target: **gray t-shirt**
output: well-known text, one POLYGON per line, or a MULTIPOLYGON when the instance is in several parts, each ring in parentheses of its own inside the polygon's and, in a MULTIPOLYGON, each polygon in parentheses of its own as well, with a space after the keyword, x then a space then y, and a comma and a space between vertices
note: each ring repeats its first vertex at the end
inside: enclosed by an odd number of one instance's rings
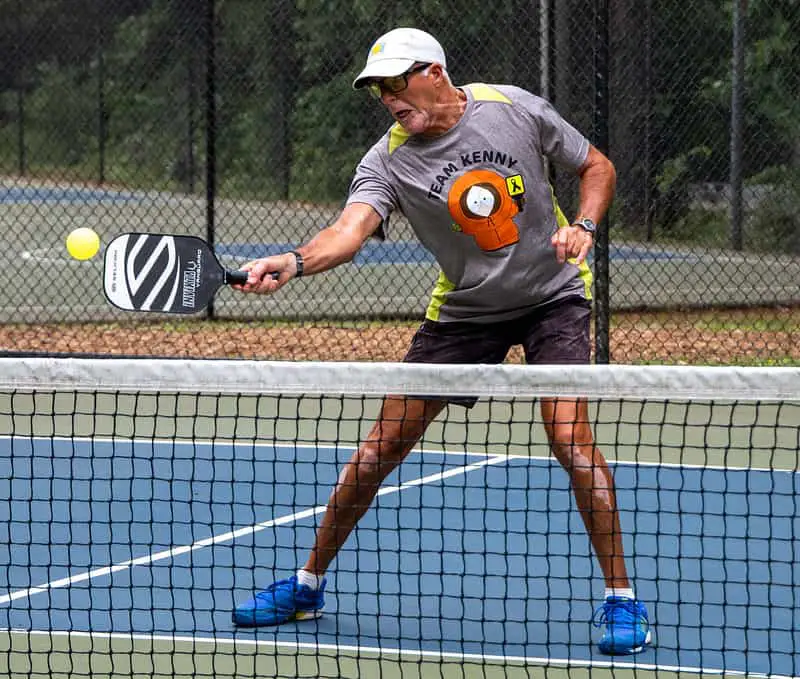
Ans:
POLYGON ((537 305, 575 294, 590 299, 591 273, 587 265, 558 264, 550 238, 559 227, 568 223, 558 206, 546 173, 544 158, 570 170, 577 170, 587 157, 590 142, 560 116, 548 102, 520 88, 503 85, 470 84, 462 88, 468 97, 464 114, 455 126, 436 139, 410 135, 397 123, 363 156, 352 182, 347 203, 365 203, 373 207, 385 220, 394 209, 404 213, 421 242, 434 256, 442 269, 425 316, 431 320, 485 322, 504 320, 523 315, 537 305))

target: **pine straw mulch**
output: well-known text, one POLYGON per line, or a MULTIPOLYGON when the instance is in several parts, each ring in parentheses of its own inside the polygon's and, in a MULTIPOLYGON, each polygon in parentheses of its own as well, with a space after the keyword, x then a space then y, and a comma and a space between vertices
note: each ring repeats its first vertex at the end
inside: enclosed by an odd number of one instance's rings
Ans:
MULTIPOLYGON (((0 326, 0 351, 57 354, 82 354, 214 358, 252 358, 278 360, 396 361, 401 360, 417 326, 417 322, 330 324, 321 323, 271 324, 263 322, 184 320, 180 322, 72 323, 34 325, 12 324, 0 326)), ((710 364, 763 364, 800 365, 800 308, 759 309, 644 313, 614 313, 610 341, 613 363, 710 364)), ((521 353, 515 350, 509 357, 510 362, 522 361, 521 353)))

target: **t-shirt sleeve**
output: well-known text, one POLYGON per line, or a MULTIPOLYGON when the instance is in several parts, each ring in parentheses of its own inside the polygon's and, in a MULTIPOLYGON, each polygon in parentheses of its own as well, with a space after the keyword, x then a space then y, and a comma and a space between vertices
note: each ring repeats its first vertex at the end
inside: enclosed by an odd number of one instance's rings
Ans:
POLYGON ((370 205, 378 212, 385 222, 389 216, 397 207, 397 195, 389 180, 389 172, 379 144, 375 144, 365 155, 358 164, 350 188, 346 204, 363 203, 370 205))
POLYGON ((524 91, 519 101, 533 118, 538 128, 541 147, 544 154, 548 159, 565 168, 574 171, 581 167, 587 158, 590 144, 587 138, 563 118, 548 101, 524 91))

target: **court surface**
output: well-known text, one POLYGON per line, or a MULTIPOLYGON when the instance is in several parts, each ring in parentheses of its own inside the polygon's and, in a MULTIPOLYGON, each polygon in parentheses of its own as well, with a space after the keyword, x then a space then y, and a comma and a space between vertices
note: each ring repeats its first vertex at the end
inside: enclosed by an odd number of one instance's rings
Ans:
MULTIPOLYGON (((603 676, 613 664, 592 645, 599 632, 588 623, 603 586, 562 469, 544 457, 416 450, 388 481, 333 566, 325 616, 321 620, 260 629, 236 629, 229 620, 232 605, 304 563, 317 521, 351 447, 270 445, 248 442, 19 437, 0 439, 0 568, 4 582, 0 600, 0 657, 8 660, 12 677, 46 671, 51 676, 122 676, 135 671, 151 676, 247 676, 357 676, 380 671, 385 676, 545 676, 588 676, 603 676)), ((636 666, 636 676, 735 673, 795 677, 800 667, 800 518, 796 510, 800 479, 795 471, 618 461, 615 472, 627 551, 639 597, 648 603, 657 645, 635 658, 613 661, 615 677, 636 666)))
MULTIPOLYGON (((80 263, 68 257, 64 244, 67 233, 79 226, 89 226, 99 233, 103 246, 120 233, 133 231, 206 236, 207 207, 203 197, 159 192, 134 192, 75 185, 17 184, 0 181, 0 281, 0 322, 107 320, 126 316, 107 303, 102 294, 102 255, 80 263), (42 281, 37 285, 18 285, 19 280, 42 281)), ((665 247, 656 243, 610 243, 611 308, 719 306, 790 303, 800 299, 800 258, 695 247, 665 247)), ((390 220, 387 242, 369 241, 353 262, 285 289, 280 295, 256 300, 222 289, 213 308, 219 317, 341 318, 419 315, 427 306, 439 269, 417 241, 408 223, 399 215, 390 220)), ((306 241, 334 219, 340 206, 222 200, 215 202, 215 247, 226 267, 236 268, 251 258, 292 248, 306 241)))

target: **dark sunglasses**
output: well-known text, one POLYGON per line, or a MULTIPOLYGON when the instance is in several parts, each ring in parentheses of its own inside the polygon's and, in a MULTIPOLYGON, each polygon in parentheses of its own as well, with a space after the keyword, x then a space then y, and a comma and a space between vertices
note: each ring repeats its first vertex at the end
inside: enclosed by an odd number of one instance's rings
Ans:
POLYGON ((392 94, 396 94, 404 90, 408 87, 408 77, 413 74, 429 67, 431 63, 426 63, 414 66, 404 73, 397 76, 389 77, 384 78, 378 81, 374 81, 368 84, 367 88, 373 97, 380 99, 384 91, 388 92, 392 94))

